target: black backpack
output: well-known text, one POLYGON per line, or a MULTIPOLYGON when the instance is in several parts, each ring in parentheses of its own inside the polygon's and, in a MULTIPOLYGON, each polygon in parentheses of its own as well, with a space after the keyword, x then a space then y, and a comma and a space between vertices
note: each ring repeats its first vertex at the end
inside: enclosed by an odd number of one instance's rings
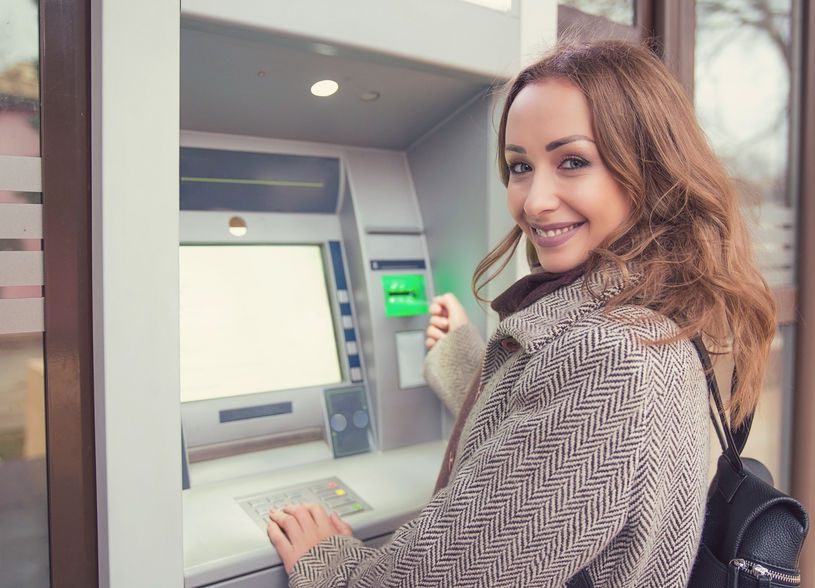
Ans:
MULTIPOLYGON (((771 588, 797 586, 801 583, 798 560, 809 526, 807 511, 798 501, 775 488, 768 470, 758 461, 740 456, 750 431, 752 416, 734 432, 728 424, 708 352, 699 337, 691 339, 705 368, 709 392, 718 410, 711 410, 711 418, 722 448, 715 475, 709 487, 701 542, 688 584, 688 588, 771 588)), ((592 584, 584 568, 566 584, 568 588, 591 588, 592 584)), ((736 374, 734 369, 731 389, 736 385, 736 374)))
MULTIPOLYGON (((735 431, 728 425, 708 353, 701 339, 695 337, 693 341, 706 372, 709 390, 718 411, 711 410, 711 417, 723 450, 717 465, 717 470, 709 489, 701 543, 688 586, 692 588, 726 587, 731 588, 800 586, 799 555, 808 531, 809 523, 806 510, 798 501, 774 488, 770 474, 761 463, 740 456, 750 430, 751 418, 735 431)), ((736 386, 736 374, 734 369, 731 390, 736 386)))

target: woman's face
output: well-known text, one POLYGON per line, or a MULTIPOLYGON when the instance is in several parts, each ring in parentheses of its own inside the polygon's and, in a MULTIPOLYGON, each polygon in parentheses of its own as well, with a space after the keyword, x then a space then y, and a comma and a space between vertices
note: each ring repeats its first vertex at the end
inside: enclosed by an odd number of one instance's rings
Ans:
POLYGON ((551 272, 565 272, 587 261, 590 252, 626 220, 630 212, 630 200, 602 162, 594 140, 588 103, 581 91, 569 81, 551 79, 531 84, 522 89, 510 107, 507 120, 505 157, 509 172, 507 199, 511 215, 533 245, 542 268, 551 272))

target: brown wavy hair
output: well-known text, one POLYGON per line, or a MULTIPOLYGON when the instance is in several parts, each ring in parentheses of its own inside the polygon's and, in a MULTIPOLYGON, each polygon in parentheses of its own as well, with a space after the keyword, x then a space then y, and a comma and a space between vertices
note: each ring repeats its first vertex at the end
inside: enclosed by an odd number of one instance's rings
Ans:
MULTIPOLYGON (((674 339, 701 334, 713 352, 731 352, 739 378, 729 405, 733 425, 738 426, 756 408, 769 349, 776 330, 774 298, 753 260, 748 232, 740 212, 735 188, 697 123, 691 104, 682 87, 648 48, 621 41, 599 41, 587 43, 562 42, 539 61, 523 70, 509 85, 498 131, 498 163, 502 181, 507 185, 509 172, 504 156, 507 115, 514 100, 524 87, 549 78, 570 81, 583 92, 590 108, 594 138, 604 164, 631 199, 631 216, 588 256, 586 275, 617 266, 626 278, 624 290, 609 302, 609 309, 628 303, 646 306, 674 319, 681 329, 674 339), (632 272, 640 276, 635 281, 629 278, 632 272)), ((473 276, 473 290, 480 299, 480 290, 505 267, 524 235, 517 225, 478 265, 473 276)), ((538 263, 530 243, 525 247, 530 264, 538 263)))

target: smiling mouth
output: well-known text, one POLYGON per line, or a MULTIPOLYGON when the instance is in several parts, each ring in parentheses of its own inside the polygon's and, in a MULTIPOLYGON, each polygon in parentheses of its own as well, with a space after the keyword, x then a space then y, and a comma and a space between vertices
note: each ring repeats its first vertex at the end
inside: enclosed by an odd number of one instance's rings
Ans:
POLYGON ((542 237, 555 237, 573 230, 580 226, 580 225, 584 223, 574 223, 574 224, 554 229, 545 230, 537 227, 533 227, 533 231, 538 235, 542 237))

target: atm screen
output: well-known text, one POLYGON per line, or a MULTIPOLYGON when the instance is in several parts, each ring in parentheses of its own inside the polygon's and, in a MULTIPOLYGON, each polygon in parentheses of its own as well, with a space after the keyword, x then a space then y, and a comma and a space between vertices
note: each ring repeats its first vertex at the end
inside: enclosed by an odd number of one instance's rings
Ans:
POLYGON ((180 358, 181 402, 187 402, 265 392, 335 384, 343 381, 322 249, 321 245, 181 245, 180 252, 180 358))

